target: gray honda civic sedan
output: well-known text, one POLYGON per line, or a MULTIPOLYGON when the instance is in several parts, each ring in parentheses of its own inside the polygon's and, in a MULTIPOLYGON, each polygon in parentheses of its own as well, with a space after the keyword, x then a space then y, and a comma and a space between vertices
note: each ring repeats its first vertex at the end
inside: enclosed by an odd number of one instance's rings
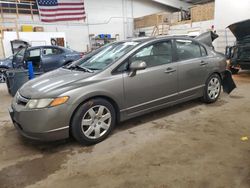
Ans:
POLYGON ((221 83, 226 67, 226 62, 223 55, 214 51, 212 48, 197 40, 185 37, 164 36, 166 37, 134 39, 112 43, 93 52, 81 59, 71 64, 45 74, 28 82, 23 85, 14 98, 9 111, 14 124, 17 130, 26 137, 39 140, 48 141, 62 139, 72 136, 81 143, 88 144, 95 144, 105 139, 111 132, 117 123, 144 114, 190 100, 197 98, 201 98, 204 102, 209 103, 215 102, 219 97, 221 90, 221 83))

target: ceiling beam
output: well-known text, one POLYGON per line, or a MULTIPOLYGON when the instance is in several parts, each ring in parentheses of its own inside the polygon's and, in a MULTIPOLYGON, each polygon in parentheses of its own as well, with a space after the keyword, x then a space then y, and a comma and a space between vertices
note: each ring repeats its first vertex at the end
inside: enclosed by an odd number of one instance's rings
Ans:
POLYGON ((152 0, 158 3, 164 4, 164 5, 179 9, 181 9, 181 8, 185 10, 187 10, 190 6, 191 8, 192 4, 184 2, 185 1, 177 0, 152 0))

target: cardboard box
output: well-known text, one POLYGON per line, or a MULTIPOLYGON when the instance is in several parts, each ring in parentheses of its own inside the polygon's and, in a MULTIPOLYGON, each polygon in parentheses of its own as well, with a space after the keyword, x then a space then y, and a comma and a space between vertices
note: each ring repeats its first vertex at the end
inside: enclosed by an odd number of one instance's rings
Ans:
POLYGON ((202 5, 198 5, 191 8, 191 18, 192 22, 196 22, 209 20, 213 20, 214 18, 214 10, 215 6, 213 2, 211 3, 204 4, 202 5))
POLYGON ((176 12, 172 13, 170 21, 171 25, 174 24, 175 24, 181 21, 181 12, 179 11, 180 12, 176 12))
POLYGON ((136 29, 148 27, 162 25, 160 24, 165 24, 169 23, 169 21, 170 13, 166 12, 162 12, 160 13, 154 14, 141 17, 137 18, 134 19, 134 28, 136 29))
POLYGON ((34 27, 34 32, 44 32, 44 28, 42 27, 34 27))
POLYGON ((33 32, 33 26, 29 25, 22 25, 21 27, 21 31, 24 32, 33 32))

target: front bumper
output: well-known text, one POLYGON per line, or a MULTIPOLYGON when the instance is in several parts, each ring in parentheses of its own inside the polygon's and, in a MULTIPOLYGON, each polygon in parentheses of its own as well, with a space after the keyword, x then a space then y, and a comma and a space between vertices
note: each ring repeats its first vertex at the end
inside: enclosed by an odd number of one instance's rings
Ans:
POLYGON ((12 103, 12 105, 9 109, 9 113, 13 123, 15 127, 19 132, 23 136, 31 139, 43 141, 52 141, 64 139, 69 137, 70 111, 67 111, 67 105, 63 105, 51 108, 28 110, 18 104, 12 103))

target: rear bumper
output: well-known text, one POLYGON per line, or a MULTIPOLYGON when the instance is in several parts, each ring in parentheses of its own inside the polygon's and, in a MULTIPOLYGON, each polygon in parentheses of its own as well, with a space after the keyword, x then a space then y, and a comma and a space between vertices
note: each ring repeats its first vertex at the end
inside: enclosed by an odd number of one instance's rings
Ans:
POLYGON ((232 67, 239 68, 243 69, 248 70, 250 69, 250 60, 248 61, 232 61, 231 64, 232 67))
POLYGON ((250 61, 248 62, 239 62, 239 65, 241 69, 244 69, 249 70, 250 68, 250 61))

